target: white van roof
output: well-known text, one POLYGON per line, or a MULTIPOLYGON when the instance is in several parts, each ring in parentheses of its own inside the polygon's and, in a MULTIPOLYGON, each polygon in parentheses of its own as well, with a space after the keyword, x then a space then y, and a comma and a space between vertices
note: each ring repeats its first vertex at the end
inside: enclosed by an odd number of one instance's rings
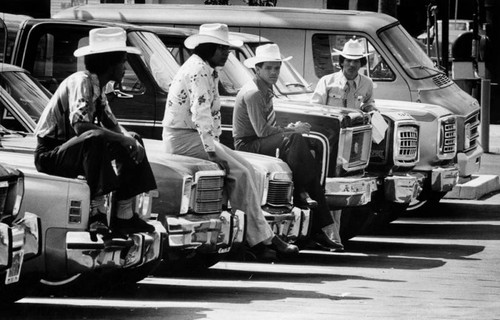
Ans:
POLYGON ((72 7, 55 14, 52 18, 59 18, 86 20, 112 20, 147 25, 193 26, 205 23, 225 23, 230 27, 234 26, 245 27, 269 27, 297 29, 334 30, 339 26, 346 27, 359 31, 370 29, 369 31, 377 30, 391 24, 399 22, 394 18, 385 14, 366 11, 315 9, 272 7, 248 6, 194 5, 152 4, 98 4, 72 7))

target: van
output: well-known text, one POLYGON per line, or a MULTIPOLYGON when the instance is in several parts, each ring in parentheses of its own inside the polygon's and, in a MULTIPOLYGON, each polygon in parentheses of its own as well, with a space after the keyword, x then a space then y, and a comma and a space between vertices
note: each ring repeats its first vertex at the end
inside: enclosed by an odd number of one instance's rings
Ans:
POLYGON ((480 107, 478 101, 462 90, 442 72, 436 69, 432 61, 412 37, 395 18, 381 13, 357 11, 243 6, 167 5, 141 4, 129 5, 105 4, 77 6, 57 13, 54 18, 90 19, 121 21, 143 25, 155 25, 180 27, 197 27, 201 24, 217 22, 227 24, 232 31, 244 32, 263 36, 278 44, 284 54, 293 56, 292 63, 303 76, 314 85, 323 76, 338 70, 338 62, 330 56, 334 48, 341 50, 345 42, 354 37, 363 41, 367 52, 371 52, 366 67, 363 72, 373 80, 375 85, 375 98, 418 102, 442 106, 457 116, 457 160, 461 177, 467 177, 479 170, 481 156, 483 152, 479 142, 480 107))

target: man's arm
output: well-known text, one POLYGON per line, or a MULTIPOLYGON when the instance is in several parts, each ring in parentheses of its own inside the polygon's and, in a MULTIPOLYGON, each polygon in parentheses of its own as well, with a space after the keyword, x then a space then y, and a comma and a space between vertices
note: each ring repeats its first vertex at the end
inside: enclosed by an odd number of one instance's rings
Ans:
POLYGON ((284 132, 284 128, 276 126, 272 126, 267 123, 266 115, 264 111, 265 107, 265 102, 260 92, 255 90, 254 92, 250 92, 244 97, 244 101, 246 105, 249 118, 252 126, 255 132, 258 137, 266 137, 277 133, 284 132))

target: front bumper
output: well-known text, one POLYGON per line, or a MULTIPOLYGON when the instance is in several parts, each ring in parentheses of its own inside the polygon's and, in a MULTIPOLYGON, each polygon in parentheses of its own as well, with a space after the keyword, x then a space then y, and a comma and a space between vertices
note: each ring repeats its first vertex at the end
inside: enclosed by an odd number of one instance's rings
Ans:
POLYGON ((23 261, 31 259, 41 254, 41 222, 39 217, 33 213, 26 212, 23 218, 11 227, 0 222, 0 270, 6 270, 5 284, 11 284, 19 281, 23 261))
POLYGON ((166 222, 167 235, 169 247, 173 249, 196 249, 202 247, 207 253, 212 252, 224 253, 229 251, 234 244, 242 243, 244 239, 245 223, 244 213, 237 209, 234 214, 224 210, 217 218, 200 217, 198 221, 193 219, 167 217, 166 222))
POLYGON ((343 207, 362 206, 368 204, 371 200, 372 191, 373 192, 377 190, 377 184, 376 177, 347 177, 343 178, 327 178, 325 184, 325 196, 330 207, 343 208, 343 207))
POLYGON ((419 179, 419 183, 423 189, 422 194, 427 194, 430 192, 446 192, 451 191, 458 182, 459 174, 459 170, 456 165, 455 166, 442 168, 443 167, 434 167, 431 171, 421 172, 414 172, 411 174, 419 179))
POLYGON ((405 204, 403 203, 410 203, 416 200, 420 193, 422 189, 419 182, 418 178, 409 174, 404 175, 398 175, 390 176, 383 178, 384 192, 384 199, 390 202, 405 204))
POLYGON ((311 214, 310 209, 302 209, 294 206, 290 212, 277 214, 270 213, 263 209, 264 216, 270 225, 274 233, 279 236, 286 239, 291 240, 295 240, 300 237, 304 237, 308 236, 311 220, 311 214))
POLYGON ((66 252, 68 271, 69 274, 75 274, 103 268, 129 268, 138 267, 147 263, 161 258, 162 246, 163 239, 166 231, 160 222, 156 221, 148 221, 155 226, 155 231, 151 233, 138 233, 132 234, 126 239, 117 238, 104 240, 101 235, 97 235, 94 239, 89 232, 83 231, 70 231, 66 233, 66 252))
POLYGON ((476 149, 468 153, 461 152, 457 153, 457 162, 459 170, 460 177, 467 177, 473 174, 478 172, 480 168, 480 161, 481 157, 484 153, 482 148, 479 144, 476 149))

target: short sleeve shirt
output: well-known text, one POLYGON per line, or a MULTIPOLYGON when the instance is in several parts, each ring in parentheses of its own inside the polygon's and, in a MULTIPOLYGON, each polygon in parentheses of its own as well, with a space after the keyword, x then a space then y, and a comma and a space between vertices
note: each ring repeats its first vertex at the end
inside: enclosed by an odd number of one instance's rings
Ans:
POLYGON ((350 99, 354 99, 354 101, 347 101, 347 93, 346 86, 348 81, 345 77, 342 71, 341 71, 325 76, 319 80, 310 102, 315 103, 329 105, 340 107, 346 107, 348 106, 355 109, 359 109, 367 105, 374 105, 373 90, 373 83, 371 79, 365 75, 359 74, 354 80, 355 88, 350 99))
POLYGON ((99 118, 102 111, 114 126, 118 123, 110 108, 106 97, 99 87, 99 81, 97 75, 86 71, 80 71, 71 75, 62 82, 52 97, 42 114, 35 130, 36 137, 45 138, 52 138, 64 142, 77 135, 74 129, 75 124, 81 122, 94 123, 99 125, 99 118))
POLYGON ((172 81, 168 95, 162 125, 167 128, 188 129, 197 130, 199 134, 204 148, 206 152, 215 151, 214 141, 218 141, 221 133, 220 99, 218 91, 218 77, 217 73, 210 65, 194 53, 181 67, 172 81))

